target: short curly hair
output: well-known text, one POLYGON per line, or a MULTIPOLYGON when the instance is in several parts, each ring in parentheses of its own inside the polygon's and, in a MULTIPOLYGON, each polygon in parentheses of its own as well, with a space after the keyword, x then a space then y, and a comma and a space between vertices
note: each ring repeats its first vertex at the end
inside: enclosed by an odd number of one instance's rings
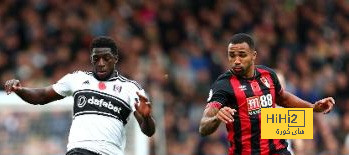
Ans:
POLYGON ((90 47, 90 53, 92 53, 93 48, 111 48, 111 50, 112 54, 116 57, 118 57, 118 48, 115 41, 111 37, 103 36, 99 36, 101 37, 97 37, 94 39, 93 40, 90 47))
POLYGON ((255 48, 255 43, 251 35, 244 33, 239 33, 234 35, 232 35, 234 36, 230 39, 229 44, 237 44, 244 43, 244 42, 248 44, 250 48, 250 49, 254 50, 255 48))

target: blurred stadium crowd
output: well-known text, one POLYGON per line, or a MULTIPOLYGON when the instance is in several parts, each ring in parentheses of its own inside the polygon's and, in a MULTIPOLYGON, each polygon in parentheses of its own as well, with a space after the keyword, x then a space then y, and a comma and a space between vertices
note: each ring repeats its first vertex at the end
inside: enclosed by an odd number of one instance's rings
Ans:
MULTIPOLYGON (((226 155, 228 145, 225 139, 225 130, 223 126, 210 137, 202 138, 198 135, 198 127, 210 86, 219 75, 227 69, 226 49, 229 38, 238 31, 253 34, 257 44, 257 64, 263 64, 275 69, 286 78, 285 89, 308 101, 313 102, 323 97, 332 96, 336 99, 336 109, 327 116, 317 115, 314 124, 314 140, 300 140, 292 142, 297 155, 326 155, 349 154, 349 1, 342 0, 212 0, 75 0, 2 0, 0 7, 0 90, 3 90, 3 83, 8 79, 19 78, 25 86, 46 86, 55 82, 67 73, 77 70, 90 70, 89 43, 94 36, 107 35, 114 38, 120 48, 119 55, 118 71, 130 78, 136 80, 145 88, 152 98, 154 106, 164 105, 165 117, 164 115, 168 155, 226 155)), ((1 109, 0 118, 0 154, 29 154, 31 145, 42 145, 46 153, 52 155, 64 152, 71 114, 62 112, 50 113, 20 113, 1 109), (49 133, 37 132, 43 127, 51 129, 49 133)), ((152 154, 154 154, 154 139, 152 139, 152 154)))

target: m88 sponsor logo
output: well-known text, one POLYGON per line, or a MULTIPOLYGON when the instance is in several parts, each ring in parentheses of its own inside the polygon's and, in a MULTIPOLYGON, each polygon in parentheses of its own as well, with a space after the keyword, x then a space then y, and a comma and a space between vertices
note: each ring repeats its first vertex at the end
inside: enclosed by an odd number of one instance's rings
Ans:
POLYGON ((247 102, 248 110, 249 115, 253 115, 258 114, 261 112, 261 108, 268 108, 272 107, 273 102, 272 95, 270 94, 265 94, 267 95, 255 96, 247 98, 247 102))

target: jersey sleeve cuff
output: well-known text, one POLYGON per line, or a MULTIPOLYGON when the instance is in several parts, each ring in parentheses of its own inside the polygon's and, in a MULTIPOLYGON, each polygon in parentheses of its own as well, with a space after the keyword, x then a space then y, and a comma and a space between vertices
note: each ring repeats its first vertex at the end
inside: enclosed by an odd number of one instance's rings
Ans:
POLYGON ((67 94, 61 91, 59 91, 59 86, 56 85, 58 84, 53 84, 52 87, 55 92, 60 95, 64 97, 69 96, 67 94))
POLYGON ((206 108, 215 108, 219 109, 223 106, 222 105, 221 103, 216 101, 211 101, 213 102, 209 102, 206 106, 206 108))

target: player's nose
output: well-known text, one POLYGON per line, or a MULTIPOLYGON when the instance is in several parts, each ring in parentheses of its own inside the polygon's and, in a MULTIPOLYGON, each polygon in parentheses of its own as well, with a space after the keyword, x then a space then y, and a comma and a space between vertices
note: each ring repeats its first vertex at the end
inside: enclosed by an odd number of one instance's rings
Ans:
POLYGON ((97 61, 97 65, 101 67, 105 66, 106 63, 104 59, 100 59, 97 61))
POLYGON ((235 65, 240 65, 241 63, 241 61, 239 57, 237 57, 234 62, 235 65))

